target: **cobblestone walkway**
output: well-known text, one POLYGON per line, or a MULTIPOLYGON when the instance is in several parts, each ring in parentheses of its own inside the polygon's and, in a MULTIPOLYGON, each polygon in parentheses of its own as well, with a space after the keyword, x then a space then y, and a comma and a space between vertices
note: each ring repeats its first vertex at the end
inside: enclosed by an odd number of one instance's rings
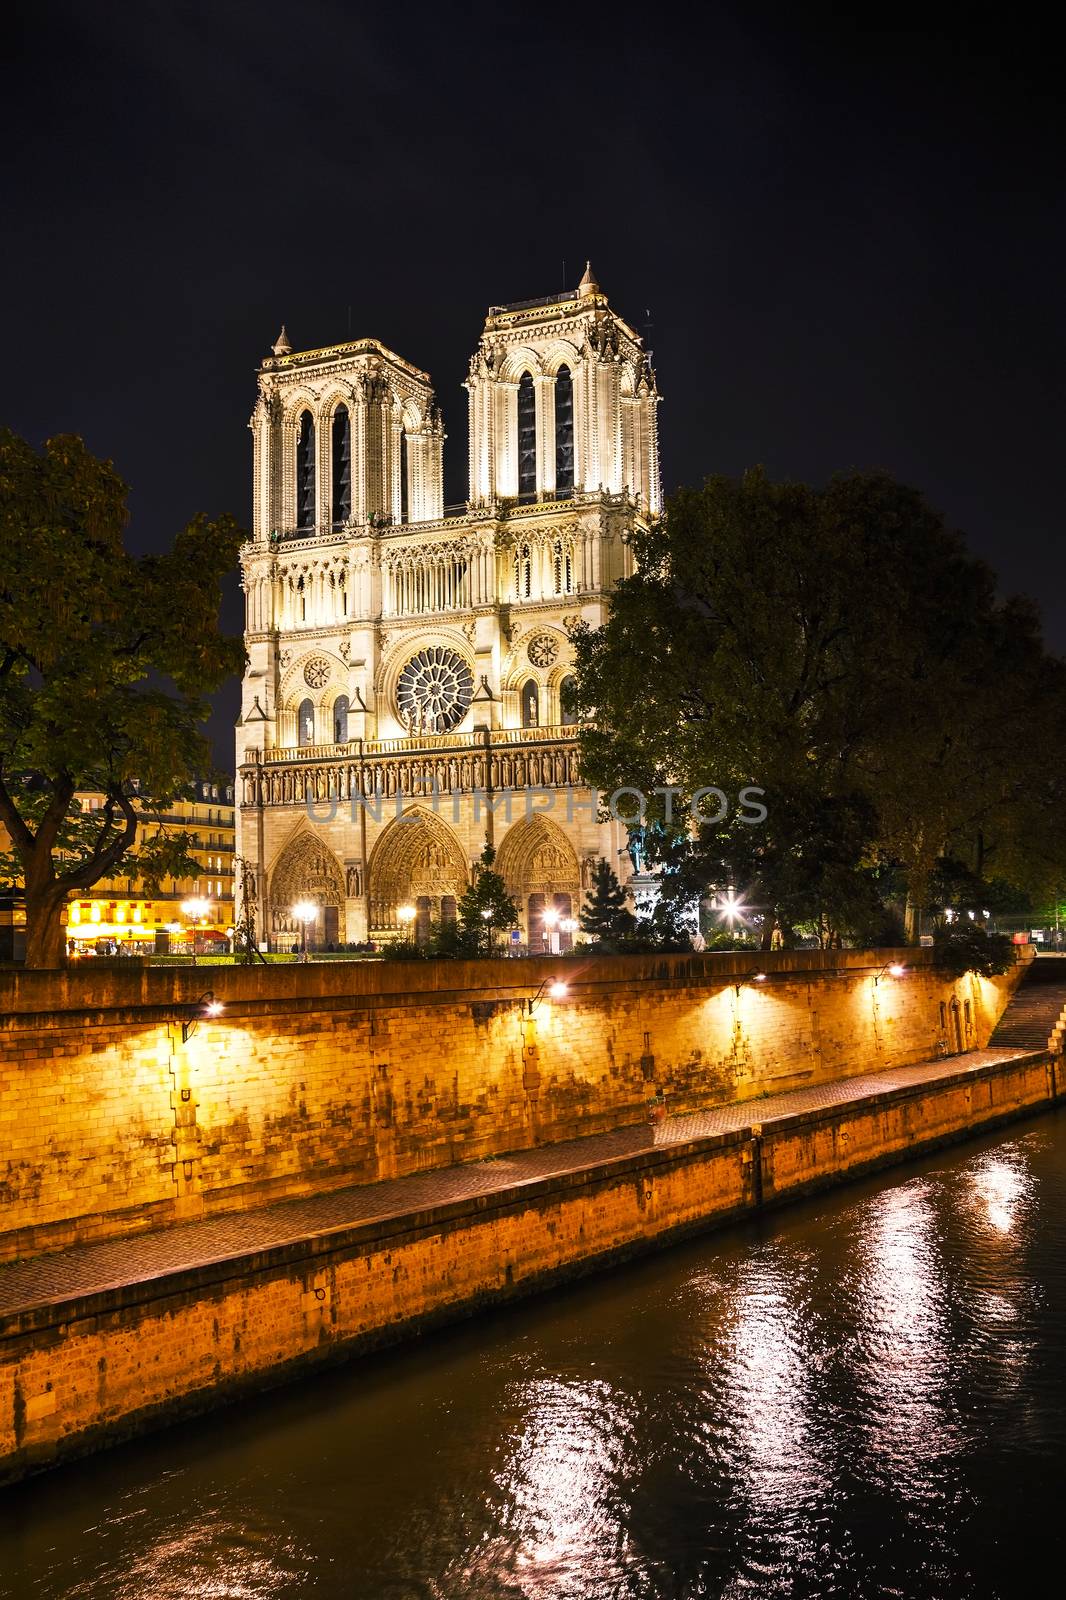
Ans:
POLYGON ((81 1246, 0 1267, 0 1316, 231 1259, 348 1226, 392 1218, 580 1169, 662 1146, 768 1124, 791 1115, 859 1101, 870 1096, 936 1080, 1031 1052, 991 1048, 941 1060, 851 1078, 673 1118, 653 1129, 646 1123, 490 1160, 346 1188, 123 1239, 81 1246))

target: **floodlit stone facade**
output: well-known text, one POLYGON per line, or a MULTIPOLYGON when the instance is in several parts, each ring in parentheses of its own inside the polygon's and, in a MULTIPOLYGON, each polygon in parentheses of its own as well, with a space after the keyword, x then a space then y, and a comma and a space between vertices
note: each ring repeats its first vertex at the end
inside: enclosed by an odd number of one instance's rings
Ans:
POLYGON ((415 907, 417 934, 453 915, 487 836, 498 850, 498 866, 521 909, 521 940, 543 948, 542 909, 576 917, 596 858, 606 855, 624 879, 630 868, 622 825, 598 821, 591 793, 579 783, 576 731, 564 700, 573 657, 567 631, 579 620, 602 623, 612 586, 632 568, 627 537, 660 508, 655 377, 642 344, 587 271, 576 291, 490 310, 469 370, 469 499, 460 507, 443 506, 443 425, 428 375, 370 338, 307 352, 294 352, 284 330, 261 369, 254 415, 254 538, 242 553, 248 661, 237 733, 238 846, 262 941, 285 949, 299 937, 291 906, 308 899, 319 909, 314 941, 327 944, 396 937, 399 907, 415 907))

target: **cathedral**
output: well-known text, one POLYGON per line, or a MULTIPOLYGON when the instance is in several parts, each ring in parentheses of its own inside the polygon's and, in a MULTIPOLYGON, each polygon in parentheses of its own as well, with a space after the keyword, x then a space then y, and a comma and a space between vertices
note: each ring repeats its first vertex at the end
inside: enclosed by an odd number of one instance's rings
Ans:
POLYGON ((642 339, 614 312, 588 267, 576 290, 490 309, 467 375, 469 498, 460 506, 443 505, 443 424, 428 374, 369 337, 302 353, 293 349, 284 328, 259 371, 255 410, 253 539, 241 551, 248 661, 237 728, 238 852, 261 943, 286 950, 302 935, 293 907, 302 902, 316 910, 310 941, 323 946, 417 936, 452 918, 487 839, 521 915, 514 942, 535 951, 567 946, 596 860, 605 856, 624 880, 630 869, 624 825, 601 821, 579 774, 577 732, 565 695, 573 659, 567 631, 579 620, 601 624, 613 585, 633 568, 628 536, 660 508, 656 382, 642 339))

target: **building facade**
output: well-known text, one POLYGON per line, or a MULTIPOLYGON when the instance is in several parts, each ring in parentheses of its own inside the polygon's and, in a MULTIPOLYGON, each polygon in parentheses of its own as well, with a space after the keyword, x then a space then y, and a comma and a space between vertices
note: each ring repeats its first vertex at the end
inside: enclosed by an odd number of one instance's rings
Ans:
MULTIPOLYGON (((227 948, 234 922, 235 809, 233 784, 216 779, 195 781, 188 796, 173 801, 165 814, 144 810, 137 840, 150 837, 164 827, 171 833, 187 833, 192 840, 189 855, 200 864, 196 876, 168 882, 149 895, 136 877, 136 856, 121 864, 119 875, 101 881, 68 900, 65 915, 69 954, 149 954, 160 951, 185 952, 227 948)), ((0 900, 0 959, 22 959, 24 952, 25 912, 20 890, 0 900)), ((101 792, 81 791, 75 798, 84 813, 98 812, 106 800, 101 792)), ((6 830, 0 825, 0 851, 10 848, 6 830)))
MULTIPOLYGON (((147 838, 164 826, 170 833, 187 833, 193 841, 188 852, 201 868, 195 877, 168 881, 151 895, 128 872, 99 882, 92 890, 70 900, 67 907, 68 950, 85 954, 105 945, 129 954, 148 954, 154 951, 192 952, 197 949, 228 949, 234 921, 235 808, 232 784, 197 779, 189 796, 173 802, 165 814, 146 811, 138 834, 147 838)), ((92 811, 103 804, 103 795, 85 793, 79 796, 83 810, 92 811)))
POLYGON ((605 856, 626 876, 625 827, 598 821, 592 796, 580 781, 576 730, 565 697, 573 659, 567 631, 578 621, 601 624, 613 585, 632 568, 628 539, 660 506, 655 376, 638 334, 616 314, 588 269, 576 291, 490 310, 469 370, 469 499, 460 507, 443 506, 443 425, 428 375, 371 338, 306 352, 294 352, 284 330, 261 368, 255 409, 253 539, 241 552, 248 657, 236 743, 239 853, 262 941, 284 949, 300 935, 291 907, 303 900, 317 907, 316 942, 331 944, 395 938, 414 907, 419 935, 452 916, 487 838, 521 911, 520 940, 540 949, 544 908, 576 916, 596 858, 605 856))

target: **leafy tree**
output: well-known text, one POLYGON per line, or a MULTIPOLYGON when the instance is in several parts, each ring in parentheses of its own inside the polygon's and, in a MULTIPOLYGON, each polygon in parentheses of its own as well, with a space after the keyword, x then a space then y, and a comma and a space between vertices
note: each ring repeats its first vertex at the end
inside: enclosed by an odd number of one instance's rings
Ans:
POLYGON ((473 881, 460 899, 457 908, 459 924, 466 938, 478 953, 484 940, 487 955, 492 953, 493 935, 497 929, 509 929, 517 924, 519 915, 517 904, 507 893, 503 878, 494 870, 495 852, 492 846, 486 841, 473 881))
POLYGON ((1062 881, 1066 852, 1061 816, 1063 778, 1046 756, 1066 735, 1066 682, 1062 663, 1045 656, 1033 607, 997 598, 994 577, 918 493, 877 472, 840 475, 821 488, 770 481, 758 470, 735 480, 719 477, 673 496, 661 521, 634 539, 635 573, 617 586, 605 626, 575 628, 579 712, 593 718, 580 732, 585 774, 603 792, 630 785, 653 797, 646 820, 648 855, 673 878, 666 891, 693 896, 733 881, 760 915, 763 943, 813 929, 824 944, 865 936, 888 894, 924 904, 937 860, 947 852, 971 860, 977 878, 991 870, 1018 883, 1062 881), (712 784, 730 799, 728 814, 690 823, 686 802, 712 784), (764 790, 765 822, 737 800, 751 784, 764 790))
POLYGON ((1010 969, 1014 959, 1011 941, 1007 934, 992 934, 976 924, 968 920, 960 923, 942 923, 934 930, 933 945, 936 964, 956 978, 971 971, 987 977, 1003 974, 1010 969))
MULTIPOLYGON (((210 762, 200 729, 208 707, 201 696, 243 666, 242 644, 217 629, 223 577, 234 565, 243 534, 232 520, 197 517, 180 532, 168 554, 134 558, 123 548, 127 489, 109 463, 96 459, 76 436, 53 437, 40 452, 8 430, 0 431, 0 815, 25 889, 28 967, 58 967, 63 959, 62 911, 67 898, 111 876, 136 844, 144 814, 163 811, 210 762), (83 815, 74 796, 82 789, 104 796, 99 811, 83 815)), ((137 869, 150 887, 167 875, 189 871, 188 837, 160 832, 142 842, 137 869)))
POLYGON ((628 908, 626 893, 606 858, 600 858, 593 867, 591 891, 580 914, 580 925, 584 932, 599 940, 619 939, 635 931, 636 919, 628 908))

